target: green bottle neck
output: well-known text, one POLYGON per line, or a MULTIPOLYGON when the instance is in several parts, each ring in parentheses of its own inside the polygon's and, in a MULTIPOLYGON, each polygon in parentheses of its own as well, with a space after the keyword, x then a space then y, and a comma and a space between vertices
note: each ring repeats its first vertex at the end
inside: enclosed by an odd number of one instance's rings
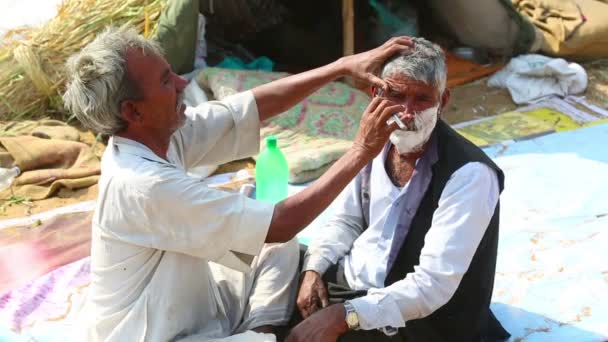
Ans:
POLYGON ((268 138, 267 138, 266 142, 268 150, 269 149, 276 149, 277 147, 277 139, 273 136, 268 138))

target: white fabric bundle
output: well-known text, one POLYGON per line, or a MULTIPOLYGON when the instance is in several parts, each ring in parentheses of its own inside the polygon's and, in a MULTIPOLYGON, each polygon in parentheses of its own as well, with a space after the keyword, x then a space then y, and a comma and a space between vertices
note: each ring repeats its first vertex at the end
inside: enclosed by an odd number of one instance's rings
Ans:
POLYGON ((545 56, 533 54, 519 56, 512 59, 506 67, 492 76, 488 81, 488 85, 493 87, 508 88, 514 102, 518 104, 531 103, 548 96, 555 95, 562 97, 581 93, 586 89, 588 80, 586 72, 583 67, 575 63, 569 63, 565 60, 560 58, 550 58, 545 56))

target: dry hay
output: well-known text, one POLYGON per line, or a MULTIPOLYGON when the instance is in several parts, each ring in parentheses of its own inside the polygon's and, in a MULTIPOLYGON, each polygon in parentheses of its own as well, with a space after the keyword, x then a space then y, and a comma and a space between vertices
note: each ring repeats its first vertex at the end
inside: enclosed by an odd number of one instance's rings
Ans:
POLYGON ((107 26, 131 26, 147 37, 155 35, 161 11, 167 0, 64 0, 59 7, 57 16, 38 28, 21 28, 9 31, 0 40, 0 121, 49 116, 67 121, 68 115, 63 109, 60 93, 64 90, 65 77, 64 66, 67 58, 93 40, 97 33, 107 26))

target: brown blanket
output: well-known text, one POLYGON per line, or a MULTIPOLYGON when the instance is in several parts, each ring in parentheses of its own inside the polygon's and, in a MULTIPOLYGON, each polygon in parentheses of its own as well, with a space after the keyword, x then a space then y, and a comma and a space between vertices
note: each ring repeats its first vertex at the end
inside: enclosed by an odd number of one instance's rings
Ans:
POLYGON ((70 189, 77 189, 91 186, 97 183, 100 173, 100 161, 89 146, 80 142, 56 139, 46 139, 24 135, 25 136, 5 137, 0 137, 0 166, 6 168, 15 165, 21 169, 22 174, 17 177, 10 188, 0 192, 0 199, 6 200, 12 196, 24 197, 34 201, 52 196, 63 187, 70 189))
POLYGON ((541 51, 550 55, 580 59, 589 59, 608 56, 608 1, 602 0, 513 0, 513 4, 520 13, 533 23, 543 38, 541 51))

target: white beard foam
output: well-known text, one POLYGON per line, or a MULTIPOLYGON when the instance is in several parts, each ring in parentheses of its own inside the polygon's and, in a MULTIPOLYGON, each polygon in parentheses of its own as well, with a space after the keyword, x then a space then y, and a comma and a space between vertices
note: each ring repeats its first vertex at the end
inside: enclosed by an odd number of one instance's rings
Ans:
POLYGON ((428 140, 436 124, 438 115, 437 115, 439 107, 438 105, 427 109, 414 115, 414 123, 415 131, 409 131, 398 129, 392 132, 389 138, 391 142, 396 148, 399 154, 406 154, 420 151, 421 149, 428 140))

